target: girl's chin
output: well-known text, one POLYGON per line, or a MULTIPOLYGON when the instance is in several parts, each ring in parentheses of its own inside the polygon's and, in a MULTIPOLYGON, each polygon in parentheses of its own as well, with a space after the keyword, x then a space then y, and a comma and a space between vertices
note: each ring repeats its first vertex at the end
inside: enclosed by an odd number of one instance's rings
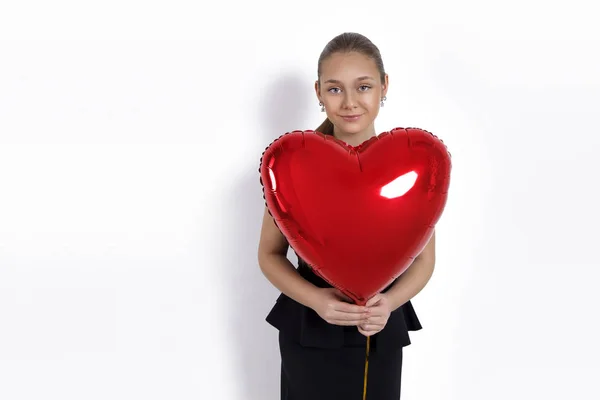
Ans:
POLYGON ((360 124, 349 122, 342 120, 340 123, 341 128, 342 127, 343 131, 349 134, 359 133, 365 129, 365 127, 361 124, 360 124))

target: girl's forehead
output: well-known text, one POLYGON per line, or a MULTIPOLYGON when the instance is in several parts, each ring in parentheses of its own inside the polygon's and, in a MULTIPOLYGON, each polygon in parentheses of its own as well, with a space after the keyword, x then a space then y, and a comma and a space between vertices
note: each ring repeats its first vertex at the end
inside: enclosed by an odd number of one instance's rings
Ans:
POLYGON ((341 54, 337 53, 325 60, 322 64, 321 69, 323 82, 332 79, 356 79, 360 77, 375 77, 378 73, 377 67, 374 61, 367 57, 359 53, 353 53, 341 54))

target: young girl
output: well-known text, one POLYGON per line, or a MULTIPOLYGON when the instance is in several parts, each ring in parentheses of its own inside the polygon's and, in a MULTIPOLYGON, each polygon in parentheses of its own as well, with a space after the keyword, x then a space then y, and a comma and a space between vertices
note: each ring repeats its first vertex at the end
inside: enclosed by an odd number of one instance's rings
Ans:
MULTIPOLYGON (((299 258, 297 270, 287 258, 288 243, 265 208, 258 253, 260 268, 269 281, 282 292, 267 318, 268 322, 279 330, 279 342, 281 357, 281 400, 301 400, 362 399, 366 337, 371 336, 367 390, 367 400, 400 400, 403 347, 411 344, 408 333, 422 328, 410 300, 423 289, 433 273, 435 261, 435 234, 421 253, 401 276, 363 307, 354 304, 339 291, 314 274, 305 261, 299 258)), ((344 33, 330 40, 318 59, 318 78, 314 86, 321 110, 328 116, 316 130, 327 135, 331 135, 355 147, 375 135, 374 121, 386 99, 388 80, 378 48, 368 39, 357 33, 344 33)))

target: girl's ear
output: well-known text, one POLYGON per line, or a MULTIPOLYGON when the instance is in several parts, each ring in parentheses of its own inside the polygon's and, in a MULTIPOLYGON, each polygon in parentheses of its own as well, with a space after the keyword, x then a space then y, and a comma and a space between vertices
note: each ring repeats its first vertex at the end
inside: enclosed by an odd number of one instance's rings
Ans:
POLYGON ((314 86, 316 95, 319 102, 323 102, 322 101, 320 97, 319 82, 317 81, 319 80, 315 81, 315 85, 314 86))
POLYGON ((384 81, 385 81, 382 87, 382 97, 387 95, 387 93, 389 85, 389 78, 388 74, 385 74, 384 81))

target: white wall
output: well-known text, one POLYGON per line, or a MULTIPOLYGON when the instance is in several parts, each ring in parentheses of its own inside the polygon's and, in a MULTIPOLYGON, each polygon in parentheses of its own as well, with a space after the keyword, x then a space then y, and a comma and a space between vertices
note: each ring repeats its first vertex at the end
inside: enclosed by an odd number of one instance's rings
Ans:
POLYGON ((425 329, 411 334, 413 344, 405 349, 402 399, 597 399, 600 349, 597 310, 599 192, 598 187, 600 31, 592 24, 594 12, 569 1, 568 9, 551 8, 545 3, 438 1, 378 4, 350 3, 293 5, 248 3, 212 5, 211 11, 173 3, 165 8, 143 4, 91 10, 56 5, 0 12, 0 176, 0 399, 215 399, 278 400, 279 363, 276 333, 264 320, 278 293, 261 274, 255 259, 263 204, 258 172, 260 154, 273 139, 292 129, 313 129, 323 120, 313 90, 318 55, 329 39, 344 31, 360 31, 380 46, 390 78, 388 98, 376 125, 379 132, 398 127, 422 127, 442 138, 451 151, 454 164, 450 198, 437 229, 437 267, 432 281, 413 301, 425 329))

